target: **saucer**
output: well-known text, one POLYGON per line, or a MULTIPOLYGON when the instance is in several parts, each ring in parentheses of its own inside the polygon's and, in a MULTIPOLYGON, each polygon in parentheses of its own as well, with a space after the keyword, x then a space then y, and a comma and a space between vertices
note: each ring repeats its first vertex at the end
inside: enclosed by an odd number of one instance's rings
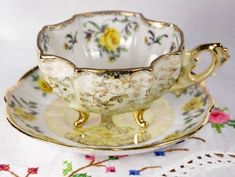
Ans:
POLYGON ((150 125, 148 129, 139 128, 134 121, 132 113, 119 114, 112 117, 102 118, 98 113, 91 113, 90 118, 84 127, 75 129, 73 124, 79 114, 75 110, 71 109, 66 101, 52 93, 51 89, 44 80, 37 66, 35 67, 25 74, 16 85, 8 90, 5 96, 6 105, 6 112, 7 118, 11 125, 24 134, 36 139, 70 148, 78 152, 83 153, 118 155, 136 154, 151 151, 172 144, 174 144, 190 136, 206 124, 210 111, 213 107, 214 101, 203 83, 196 85, 190 87, 177 96, 171 93, 167 93, 162 97, 154 102, 150 108, 144 113, 146 118, 150 125))

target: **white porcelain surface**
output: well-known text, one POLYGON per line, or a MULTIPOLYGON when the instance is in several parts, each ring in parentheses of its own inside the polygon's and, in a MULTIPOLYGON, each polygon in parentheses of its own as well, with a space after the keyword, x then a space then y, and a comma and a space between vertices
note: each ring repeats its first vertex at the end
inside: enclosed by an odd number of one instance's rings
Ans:
POLYGON ((87 13, 74 16, 72 20, 64 22, 59 25, 45 27, 39 34, 39 46, 44 55, 55 55, 67 59, 79 68, 111 69, 117 69, 143 67, 149 67, 153 60, 164 54, 171 52, 178 51, 183 43, 183 38, 182 33, 178 27, 172 24, 157 22, 145 19, 142 15, 138 13, 111 11, 102 11, 104 12, 87 13))

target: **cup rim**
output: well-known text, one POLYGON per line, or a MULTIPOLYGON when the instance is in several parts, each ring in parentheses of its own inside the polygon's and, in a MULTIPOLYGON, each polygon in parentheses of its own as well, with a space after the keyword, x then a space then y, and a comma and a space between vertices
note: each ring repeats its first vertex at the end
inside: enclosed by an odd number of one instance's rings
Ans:
POLYGON ((171 55, 181 55, 184 49, 184 34, 182 30, 175 24, 166 22, 158 21, 146 18, 142 13, 136 12, 127 11, 119 10, 104 10, 102 11, 95 11, 91 12, 77 13, 70 18, 64 21, 55 24, 47 25, 43 26, 39 32, 38 31, 37 39, 36 44, 37 42, 37 49, 39 57, 39 59, 43 61, 46 60, 58 59, 63 61, 70 65, 70 66, 74 68, 74 71, 78 73, 81 72, 85 71, 102 73, 105 72, 124 72, 122 71, 134 72, 146 70, 147 71, 152 71, 154 67, 155 64, 162 58, 164 58, 171 55), (83 67, 79 67, 71 61, 69 59, 53 54, 45 54, 42 49, 40 45, 40 38, 44 31, 44 30, 49 29, 58 29, 62 28, 65 24, 69 24, 73 22, 77 17, 82 16, 88 17, 91 16, 101 15, 103 14, 116 14, 121 15, 132 16, 134 15, 140 17, 143 21, 145 24, 161 27, 172 27, 176 29, 180 34, 181 40, 178 50, 174 52, 169 52, 165 54, 159 56, 152 61, 149 66, 143 67, 119 68, 108 69, 98 68, 83 67))

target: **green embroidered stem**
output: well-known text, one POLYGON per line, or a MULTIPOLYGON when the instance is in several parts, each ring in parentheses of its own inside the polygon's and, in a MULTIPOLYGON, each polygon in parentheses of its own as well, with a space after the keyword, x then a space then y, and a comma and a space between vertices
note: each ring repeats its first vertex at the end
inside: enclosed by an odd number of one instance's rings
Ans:
POLYGON ((101 164, 110 160, 112 159, 106 159, 95 163, 94 164, 95 161, 94 160, 92 161, 88 164, 73 171, 68 177, 72 177, 77 173, 82 170, 92 166, 96 166, 99 167, 100 166, 101 168, 101 164))
POLYGON ((73 177, 73 175, 74 175, 80 171, 90 166, 92 166, 92 165, 94 161, 92 161, 87 165, 77 169, 71 173, 68 177, 73 177))

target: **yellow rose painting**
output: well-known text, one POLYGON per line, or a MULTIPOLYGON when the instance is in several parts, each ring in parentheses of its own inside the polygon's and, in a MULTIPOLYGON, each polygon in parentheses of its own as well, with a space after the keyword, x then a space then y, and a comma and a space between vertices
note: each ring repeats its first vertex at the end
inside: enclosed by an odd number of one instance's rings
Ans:
POLYGON ((18 99, 16 96, 12 95, 12 100, 10 102, 9 107, 13 108, 12 109, 12 114, 18 118, 28 121, 32 121, 36 120, 36 115, 38 114, 34 109, 38 108, 37 107, 37 103, 36 102, 32 100, 28 101, 23 99, 22 97, 18 97, 18 99))
POLYGON ((40 78, 37 80, 37 85, 39 89, 40 89, 45 93, 51 93, 52 92, 52 88, 48 85, 44 79, 40 78))
POLYGON ((41 90, 43 96, 47 96, 45 95, 52 93, 52 89, 47 83, 44 79, 42 75, 38 74, 34 73, 36 74, 32 74, 32 80, 35 84, 34 88, 40 90, 41 90))
MULTIPOLYGON (((134 32, 137 32, 139 25, 136 21, 129 19, 129 17, 119 18, 116 17, 112 19, 105 19, 102 23, 101 21, 101 25, 97 23, 94 21, 89 20, 84 22, 83 24, 85 37, 87 43, 93 42, 96 44, 98 53, 100 58, 108 59, 111 63, 115 61, 119 58, 125 58, 120 56, 124 55, 128 50, 127 45, 127 41, 131 38, 134 32)), ((66 50, 68 46, 64 46, 66 50)), ((73 41, 71 37, 70 41, 73 41)), ((71 34, 67 34, 66 36, 67 36, 71 34)))
POLYGON ((203 106, 203 102, 201 98, 199 97, 195 97, 191 99, 183 106, 183 110, 186 112, 196 109, 197 109, 203 106))
POLYGON ((170 141, 176 139, 177 139, 182 136, 182 132, 177 131, 169 135, 164 138, 164 141, 170 141))
POLYGON ((99 41, 100 45, 104 47, 106 49, 110 51, 114 51, 115 50, 119 47, 120 43, 121 36, 119 32, 120 31, 118 31, 114 28, 106 28, 103 35, 100 37, 99 41))
POLYGON ((36 119, 34 115, 25 111, 22 107, 20 107, 16 106, 15 108, 14 106, 14 114, 25 120, 30 121, 32 121, 36 119))

